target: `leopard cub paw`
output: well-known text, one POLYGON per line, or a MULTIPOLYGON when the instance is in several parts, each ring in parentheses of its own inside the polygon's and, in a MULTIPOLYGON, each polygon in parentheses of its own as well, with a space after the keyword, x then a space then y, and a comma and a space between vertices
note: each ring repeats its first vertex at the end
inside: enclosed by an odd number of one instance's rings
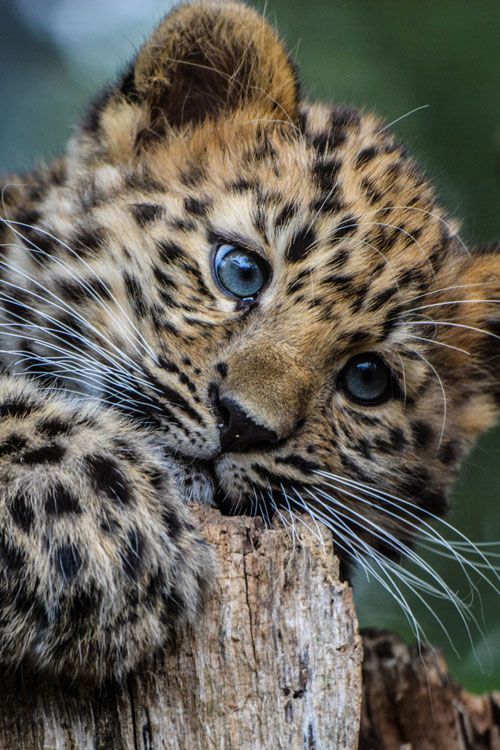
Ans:
POLYGON ((166 458, 157 440, 116 413, 49 396, 28 384, 4 380, 0 386, 0 663, 30 665, 38 670, 101 681, 109 677, 120 678, 164 644, 174 628, 183 622, 193 622, 200 610, 214 574, 214 553, 196 530, 177 485, 175 464, 166 458))

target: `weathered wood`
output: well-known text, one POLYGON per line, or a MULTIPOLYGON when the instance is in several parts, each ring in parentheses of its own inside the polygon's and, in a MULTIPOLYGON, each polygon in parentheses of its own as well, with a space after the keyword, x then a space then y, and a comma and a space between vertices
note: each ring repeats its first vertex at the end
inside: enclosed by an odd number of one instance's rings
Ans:
POLYGON ((350 589, 338 580, 338 565, 327 533, 301 526, 300 539, 293 539, 288 531, 276 527, 266 530, 261 522, 244 517, 222 518, 215 510, 199 509, 205 537, 218 548, 221 569, 207 610, 197 629, 183 632, 156 662, 129 679, 126 686, 95 692, 76 687, 59 687, 2 673, 0 700, 0 750, 139 750, 208 750, 262 750, 344 749, 357 747, 359 728, 362 650, 350 589))
POLYGON ((450 678, 445 662, 440 652, 429 646, 408 646, 395 635, 387 632, 366 632, 364 638, 365 656, 363 670, 364 690, 360 750, 500 750, 500 694, 477 696, 466 692, 450 678))

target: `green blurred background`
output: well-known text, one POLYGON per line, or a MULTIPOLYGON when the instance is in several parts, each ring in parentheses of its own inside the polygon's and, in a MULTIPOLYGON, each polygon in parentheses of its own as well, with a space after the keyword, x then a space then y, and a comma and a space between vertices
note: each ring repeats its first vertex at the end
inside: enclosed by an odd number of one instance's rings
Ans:
MULTIPOLYGON (((471 245, 488 245, 500 236, 500 3, 496 0, 418 0, 356 0, 268 0, 265 13, 279 27, 302 70, 305 91, 311 96, 339 101, 374 110, 391 122, 416 108, 426 106, 398 121, 393 127, 426 169, 448 210, 462 221, 463 239, 471 245)), ((1 23, 0 30, 0 171, 23 170, 42 158, 47 159, 61 150, 87 100, 135 50, 148 31, 170 6, 169 0, 0 0, 1 23)), ((444 629, 418 599, 408 597, 429 640, 444 649, 453 674, 471 690, 500 688, 500 603, 496 593, 479 579, 480 600, 476 595, 471 610, 480 623, 480 631, 471 624, 471 636, 447 603, 428 600, 443 622, 444 629)), ((485 435, 467 463, 454 493, 454 509, 449 520, 471 539, 481 543, 500 540, 500 428, 485 435)), ((356 590, 359 617, 363 625, 390 627, 411 640, 411 631, 400 609, 374 581, 367 583, 360 576, 356 590)), ((428 557, 455 591, 467 592, 464 573, 457 564, 428 557)))

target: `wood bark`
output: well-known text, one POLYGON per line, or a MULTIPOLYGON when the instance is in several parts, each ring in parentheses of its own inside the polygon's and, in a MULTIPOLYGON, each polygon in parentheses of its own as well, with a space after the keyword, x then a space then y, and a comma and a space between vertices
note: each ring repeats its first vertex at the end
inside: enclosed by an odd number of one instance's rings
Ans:
POLYGON ((76 686, 55 686, 32 678, 0 674, 0 750, 208 750, 282 750, 356 749, 358 742, 361 695, 362 648, 350 589, 338 579, 338 566, 327 532, 301 525, 300 540, 282 528, 265 529, 261 521, 245 517, 223 518, 212 509, 198 509, 205 537, 219 549, 220 571, 208 608, 196 629, 186 629, 156 662, 128 679, 127 684, 97 692, 76 686))
POLYGON ((360 744, 360 750, 500 750, 500 694, 479 696, 468 693, 450 678, 445 662, 440 652, 430 646, 409 646, 391 632, 365 632, 364 637, 364 659, 363 672, 364 690, 360 744))

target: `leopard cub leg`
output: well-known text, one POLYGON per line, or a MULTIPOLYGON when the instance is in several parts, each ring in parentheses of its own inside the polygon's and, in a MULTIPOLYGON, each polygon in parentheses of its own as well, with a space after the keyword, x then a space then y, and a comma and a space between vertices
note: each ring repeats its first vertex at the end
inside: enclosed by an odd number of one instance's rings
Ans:
POLYGON ((81 404, 19 379, 1 378, 0 383, 0 663, 15 664, 27 663, 38 670, 101 681, 108 677, 120 678, 163 644, 176 623, 195 620, 214 572, 213 552, 195 530, 176 486, 174 467, 164 455, 157 440, 112 410, 81 404))

